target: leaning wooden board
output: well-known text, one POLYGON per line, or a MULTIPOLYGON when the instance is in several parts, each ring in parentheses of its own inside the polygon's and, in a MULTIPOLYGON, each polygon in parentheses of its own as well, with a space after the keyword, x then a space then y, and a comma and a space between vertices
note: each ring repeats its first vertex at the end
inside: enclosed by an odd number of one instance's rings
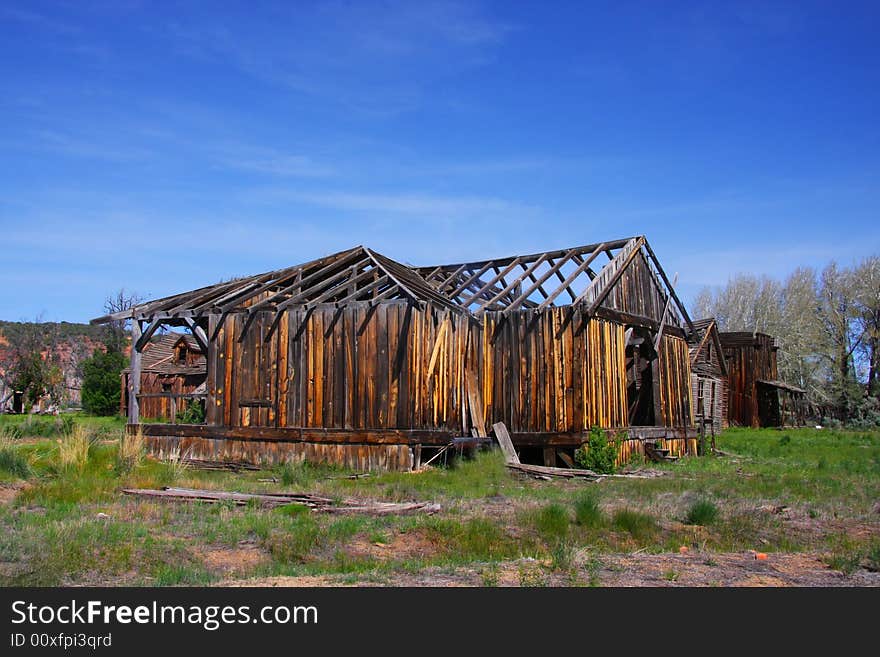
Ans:
POLYGON ((512 443, 508 430, 503 422, 499 422, 492 425, 495 435, 504 454, 506 463, 511 464, 520 464, 520 461, 512 443))

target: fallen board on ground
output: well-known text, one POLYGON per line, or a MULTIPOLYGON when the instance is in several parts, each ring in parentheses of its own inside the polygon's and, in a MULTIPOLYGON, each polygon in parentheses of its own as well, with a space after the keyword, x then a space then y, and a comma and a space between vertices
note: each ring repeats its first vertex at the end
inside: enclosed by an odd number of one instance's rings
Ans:
POLYGON ((316 512, 343 514, 387 515, 409 513, 438 513, 441 509, 439 504, 424 502, 403 503, 387 502, 366 502, 358 500, 344 500, 337 505, 332 499, 310 494, 284 493, 249 493, 166 487, 162 489, 122 489, 123 494, 177 501, 230 502, 240 506, 253 503, 263 506, 272 507, 294 504, 299 504, 307 507, 316 512))

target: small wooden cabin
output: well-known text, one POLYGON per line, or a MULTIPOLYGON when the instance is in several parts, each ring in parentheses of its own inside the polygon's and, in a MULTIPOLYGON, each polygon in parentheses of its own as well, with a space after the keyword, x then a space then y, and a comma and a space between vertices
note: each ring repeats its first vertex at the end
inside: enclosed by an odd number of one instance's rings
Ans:
POLYGON ((717 324, 714 318, 693 320, 695 330, 689 341, 691 368, 692 397, 695 419, 698 425, 702 424, 703 435, 717 436, 728 424, 727 410, 728 400, 728 372, 717 324))
POLYGON ((779 380, 777 362, 777 343, 771 335, 755 332, 723 332, 719 334, 728 371, 728 421, 733 426, 759 427, 800 426, 806 422, 806 403, 804 390, 779 380))
MULTIPOLYGON (((186 404, 193 403, 204 404, 207 368, 205 354, 192 336, 178 333, 167 333, 145 344, 141 357, 140 394, 139 414, 144 418, 174 421, 178 411, 183 410, 186 404)), ((129 379, 131 371, 130 367, 123 370, 121 377, 122 392, 120 413, 126 416, 129 406, 128 392, 131 387, 129 379)))
MULTIPOLYGON (((427 267, 409 267, 361 246, 296 266, 223 283, 145 303, 94 322, 131 317, 133 329, 132 373, 143 369, 144 348, 159 326, 186 326, 207 358, 205 425, 141 424, 151 449, 160 454, 177 447, 197 458, 272 462, 290 459, 333 462, 355 468, 408 469, 418 466, 424 457, 463 437, 484 436, 493 422, 505 422, 522 457, 550 464, 568 460, 595 425, 623 435, 622 457, 643 449, 643 440, 660 440, 678 454, 696 451, 687 337, 694 331, 691 321, 644 236, 546 252, 427 267)), ((130 376, 129 422, 138 423, 145 396, 130 376)))

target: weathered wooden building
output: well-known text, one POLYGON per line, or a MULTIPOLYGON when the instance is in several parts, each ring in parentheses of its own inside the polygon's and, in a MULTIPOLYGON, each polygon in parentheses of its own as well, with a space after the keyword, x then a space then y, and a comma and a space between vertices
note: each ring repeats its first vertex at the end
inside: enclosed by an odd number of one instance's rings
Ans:
MULTIPOLYGON (((142 418, 174 421, 178 411, 184 409, 185 405, 192 403, 204 404, 207 368, 205 354, 192 335, 177 333, 167 333, 145 344, 142 353, 140 366, 139 413, 142 418)), ((120 403, 120 414, 124 415, 128 413, 131 367, 121 373, 122 393, 120 403)))
MULTIPOLYGON (((645 237, 636 237, 549 252, 430 267, 409 267, 361 246, 297 266, 230 281, 143 304, 94 322, 130 316, 133 320, 132 372, 142 369, 141 351, 160 325, 186 326, 207 357, 207 416, 205 425, 142 424, 152 449, 161 452, 178 447, 198 458, 265 461, 296 459, 335 462, 358 468, 409 469, 419 464, 424 450, 437 450, 459 436, 484 435, 492 422, 505 421, 518 450, 546 463, 568 459, 593 425, 625 433, 624 454, 640 449, 644 439, 662 439, 677 454, 696 450, 688 338, 694 327, 645 237)), ((143 396, 130 378, 129 419, 138 423, 143 396)))
POLYGON ((728 373, 728 421, 733 426, 772 427, 788 425, 804 425, 806 408, 805 390, 779 380, 777 362, 777 344, 773 337, 764 333, 740 332, 723 332, 719 334, 723 350, 728 373))
POLYGON ((714 318, 693 320, 694 332, 690 337, 689 347, 691 366, 692 400, 694 411, 694 416, 698 426, 702 423, 703 434, 715 436, 728 426, 727 408, 728 402, 728 372, 717 324, 714 318))

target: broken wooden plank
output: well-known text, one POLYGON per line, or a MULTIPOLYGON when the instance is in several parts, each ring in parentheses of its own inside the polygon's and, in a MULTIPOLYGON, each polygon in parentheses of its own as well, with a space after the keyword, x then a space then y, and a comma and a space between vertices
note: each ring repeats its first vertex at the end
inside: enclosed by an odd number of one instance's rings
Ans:
POLYGON ((174 501, 229 502, 239 506, 255 503, 261 506, 270 507, 298 504, 308 507, 310 511, 337 514, 392 515, 418 512, 429 514, 438 513, 441 509, 439 504, 428 502, 377 502, 347 499, 338 504, 332 499, 307 493, 249 493, 196 489, 166 487, 162 489, 121 489, 124 494, 143 497, 164 499, 174 501))
POLYGON ((584 479, 594 481, 598 481, 608 478, 648 479, 663 475, 657 471, 652 470, 641 473, 637 472, 614 474, 601 474, 587 469, 575 468, 561 468, 519 463, 507 463, 508 468, 539 478, 551 477, 584 479))
POLYGON ((498 422, 493 425, 493 430, 505 457, 506 464, 519 464, 520 460, 515 450, 506 426, 503 422, 498 422))
POLYGON ((380 516, 419 512, 427 514, 433 514, 441 511, 441 506, 436 503, 419 502, 411 503, 398 503, 378 502, 376 503, 351 505, 345 506, 330 506, 319 509, 321 512, 333 514, 364 515, 371 515, 380 516))
POLYGON ((534 476, 544 476, 566 478, 578 478, 596 480, 603 476, 589 470, 573 468, 560 468, 519 463, 507 463, 507 467, 534 476))
POLYGON ((476 431, 478 437, 487 437, 484 419, 484 406, 481 398, 479 382, 475 373, 469 367, 466 371, 466 380, 468 403, 472 423, 476 431))

